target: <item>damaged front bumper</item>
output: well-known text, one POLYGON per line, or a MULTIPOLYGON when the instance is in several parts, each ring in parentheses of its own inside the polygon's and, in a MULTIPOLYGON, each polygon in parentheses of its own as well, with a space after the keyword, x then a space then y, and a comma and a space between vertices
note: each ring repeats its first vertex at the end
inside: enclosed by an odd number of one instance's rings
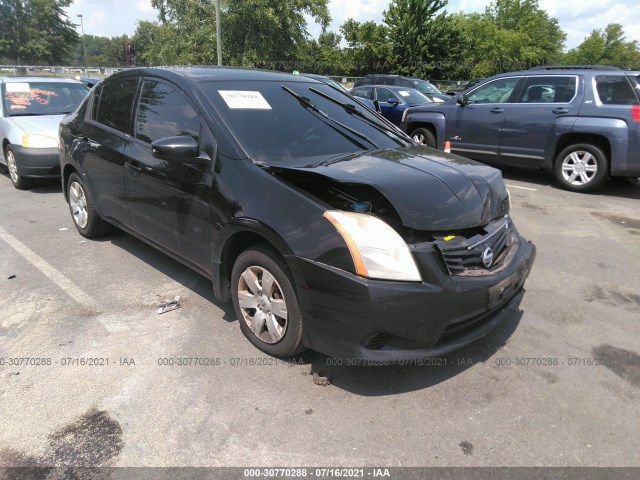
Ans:
POLYGON ((515 233, 517 237, 510 259, 503 267, 489 275, 479 276, 452 275, 443 267, 436 248, 415 253, 423 278, 422 283, 375 280, 360 277, 340 269, 299 257, 290 257, 290 261, 295 262, 299 277, 298 288, 304 321, 303 336, 307 347, 333 357, 364 359, 374 361, 398 361, 443 355, 459 348, 483 336, 517 311, 524 292, 524 283, 530 272, 536 253, 535 246, 515 233))

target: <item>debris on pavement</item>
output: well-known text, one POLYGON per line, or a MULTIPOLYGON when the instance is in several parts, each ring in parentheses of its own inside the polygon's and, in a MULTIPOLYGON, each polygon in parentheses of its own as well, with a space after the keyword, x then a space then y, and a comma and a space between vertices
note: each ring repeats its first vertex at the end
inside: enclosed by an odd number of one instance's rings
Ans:
POLYGON ((63 228, 59 228, 59 231, 68 231, 68 228, 64 227, 63 228))
POLYGON ((9 280, 14 279, 17 277, 15 274, 13 274, 8 277, 9 280))
POLYGON ((314 384, 322 386, 326 386, 330 385, 330 378, 327 374, 327 376, 323 376, 316 372, 317 373, 313 373, 313 380, 314 384))
POLYGON ((175 296, 172 300, 168 300, 157 305, 157 311, 158 315, 180 308, 182 305, 180 296, 175 296))

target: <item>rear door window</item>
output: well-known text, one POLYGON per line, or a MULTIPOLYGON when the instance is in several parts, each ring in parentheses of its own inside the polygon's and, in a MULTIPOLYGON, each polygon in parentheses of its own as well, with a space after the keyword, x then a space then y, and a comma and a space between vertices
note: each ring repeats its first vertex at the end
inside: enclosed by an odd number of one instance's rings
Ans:
POLYGON ((520 95, 519 103, 570 103, 576 93, 577 77, 573 76, 533 76, 528 78, 520 95))
POLYGON ((197 141, 200 135, 200 121, 198 113, 183 94, 175 88, 163 82, 152 80, 145 80, 139 102, 136 117, 136 138, 147 143, 163 138, 177 136, 191 136, 197 141))
POLYGON ((640 102, 628 78, 624 75, 602 75, 595 78, 597 94, 602 104, 619 105, 638 105, 640 102))
POLYGON ((94 118, 97 122, 127 134, 131 134, 132 128, 132 111, 135 97, 137 91, 138 79, 111 82, 104 85, 101 91, 97 109, 94 118))

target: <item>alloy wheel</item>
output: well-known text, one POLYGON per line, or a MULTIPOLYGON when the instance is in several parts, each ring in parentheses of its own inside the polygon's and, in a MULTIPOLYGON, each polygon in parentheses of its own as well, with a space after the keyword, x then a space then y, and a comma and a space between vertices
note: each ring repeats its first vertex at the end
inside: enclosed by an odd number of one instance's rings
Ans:
POLYGON ((585 185, 592 181, 598 171, 597 161, 594 155, 587 151, 581 150, 576 150, 565 157, 562 163, 562 174, 564 179, 569 183, 573 185, 580 186, 585 185))
POLYGON ((76 224, 81 228, 86 228, 88 223, 88 216, 87 201, 85 193, 82 187, 79 183, 74 181, 69 185, 69 204, 71 208, 73 218, 76 224))
POLYGON ((288 316, 286 300, 281 287, 273 275, 267 270, 259 266, 250 266, 243 272, 238 281, 238 300, 243 318, 254 335, 262 341, 269 344, 274 344, 281 340, 286 333, 288 316))
POLYGON ((427 145, 427 143, 425 135, 418 133, 413 136, 413 140, 417 142, 422 145, 427 145))
POLYGON ((6 156, 7 164, 10 176, 14 184, 17 184, 19 180, 18 170, 14 154, 10 149, 7 149, 6 156))

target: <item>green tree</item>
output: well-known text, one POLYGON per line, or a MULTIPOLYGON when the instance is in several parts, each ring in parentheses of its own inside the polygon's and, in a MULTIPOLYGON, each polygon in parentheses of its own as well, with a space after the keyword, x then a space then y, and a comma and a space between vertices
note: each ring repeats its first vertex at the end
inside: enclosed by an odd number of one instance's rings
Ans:
POLYGON ((622 25, 614 23, 606 26, 604 30, 597 29, 593 30, 589 36, 585 38, 581 44, 567 52, 564 59, 565 63, 572 64, 601 64, 615 66, 623 68, 636 69, 640 68, 640 49, 637 41, 627 41, 624 32, 622 25))
POLYGON ((0 0, 0 57, 21 64, 27 62, 53 64, 62 64, 68 57, 78 39, 74 24, 69 20, 64 10, 71 4, 73 0, 0 0))
MULTIPOLYGON (((171 46, 175 43, 174 32, 171 26, 161 25, 155 22, 145 21, 139 21, 133 36, 133 42, 136 48, 137 66, 168 65, 167 57, 172 57, 177 54, 171 46), (170 48, 170 52, 166 51, 170 48)), ((169 58, 170 63, 178 63, 173 58, 169 58)))
POLYGON ((532 64, 542 64, 558 61, 566 39, 566 35, 560 27, 557 19, 549 17, 547 13, 539 7, 538 0, 495 0, 486 8, 485 17, 494 23, 498 29, 513 32, 517 32, 520 44, 518 46, 523 61, 532 64))
POLYGON ((388 29, 388 37, 391 43, 391 64, 396 73, 426 77, 434 75, 439 76, 443 73, 442 62, 452 53, 456 56, 459 49, 460 36, 455 24, 445 12, 437 13, 447 5, 447 0, 393 0, 383 15, 384 22, 388 29))
POLYGON ((212 65, 217 63, 214 0, 152 0, 153 7, 159 10, 159 19, 164 28, 157 32, 160 47, 156 55, 161 58, 161 63, 168 64, 185 64, 212 65))
POLYGON ((559 62, 562 57, 562 50, 566 36, 559 26, 557 19, 549 17, 545 11, 539 8, 537 0, 496 0, 488 6, 483 14, 456 14, 453 19, 462 35, 463 51, 460 56, 465 59, 459 66, 458 75, 468 77, 484 77, 503 72, 524 69, 534 66, 559 62))
POLYGON ((347 62, 344 50, 340 46, 342 39, 340 35, 334 32, 323 31, 317 39, 308 39, 303 43, 299 53, 296 68, 302 72, 322 74, 323 75, 344 75, 347 67, 347 62))
MULTIPOLYGON (((110 42, 110 38, 106 37, 90 35, 85 35, 84 40, 86 45, 87 55, 87 66, 108 66, 105 59, 104 54, 110 42)), ((78 66, 84 65, 84 51, 82 41, 79 41, 71 52, 65 63, 78 66)))
POLYGON ((388 28, 384 25, 379 25, 372 21, 358 22, 350 18, 343 23, 340 28, 347 44, 345 55, 347 62, 347 69, 344 74, 360 76, 372 73, 388 73, 390 66, 391 45, 388 40, 388 28))
POLYGON ((310 17, 324 28, 328 26, 330 19, 326 0, 234 0, 223 3, 222 16, 223 52, 226 62, 235 65, 248 66, 261 65, 288 71, 299 59, 309 37, 306 16, 310 17))
MULTIPOLYGON (((266 65, 285 70, 301 57, 309 46, 306 14, 326 28, 330 20, 326 0, 223 0, 221 7, 221 16, 223 43, 223 58, 225 64, 249 66, 266 65)), ((167 61, 162 63, 205 64, 217 63, 214 0, 152 0, 152 5, 159 10, 159 19, 164 29, 159 31, 160 45, 157 52, 167 61)))

